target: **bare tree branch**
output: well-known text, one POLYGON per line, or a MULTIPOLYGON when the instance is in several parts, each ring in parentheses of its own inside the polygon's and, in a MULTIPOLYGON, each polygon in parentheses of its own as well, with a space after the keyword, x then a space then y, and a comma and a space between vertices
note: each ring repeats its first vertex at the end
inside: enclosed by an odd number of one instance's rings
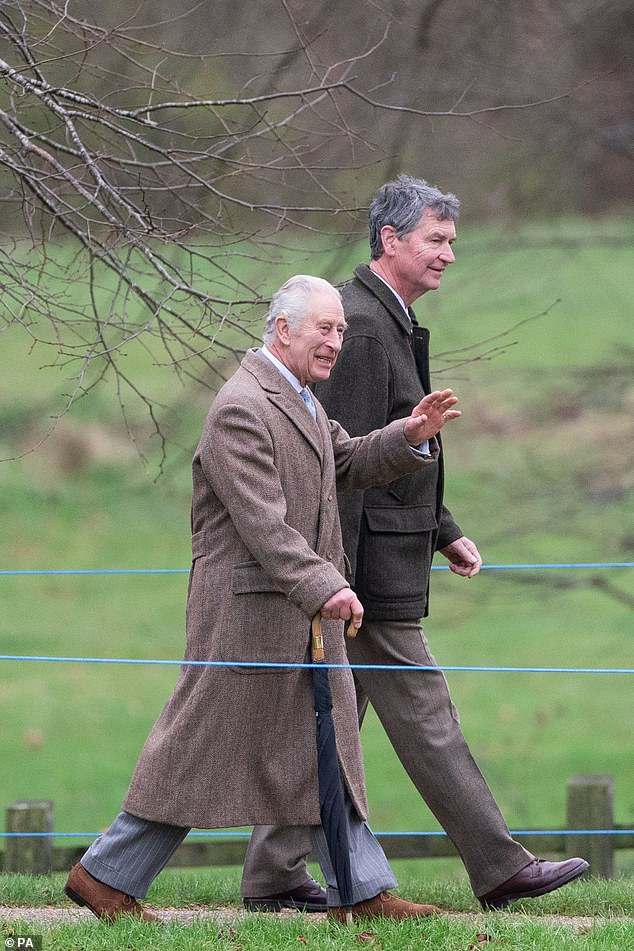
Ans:
MULTIPOLYGON (((472 123, 553 106, 586 89, 587 82, 571 82, 569 90, 464 107, 474 87, 465 81, 449 109, 421 108, 408 79, 400 86, 387 46, 401 43, 405 19, 368 2, 359 8, 362 26, 342 43, 331 23, 342 11, 330 0, 309 17, 296 0, 283 0, 266 8, 275 21, 268 36, 250 52, 231 50, 248 10, 225 4, 213 5, 218 48, 198 50, 202 24, 212 17, 207 5, 197 1, 172 13, 166 4, 142 3, 131 8, 121 0, 95 7, 82 0, 0 0, 0 173, 4 234, 0 234, 0 327, 25 333, 31 347, 67 374, 70 392, 64 409, 105 379, 115 388, 123 413, 126 393, 145 408, 159 440, 163 440, 157 403, 126 365, 127 353, 140 351, 159 367, 171 367, 183 385, 192 380, 214 387, 245 348, 260 336, 252 330, 272 289, 269 276, 277 254, 288 256, 298 234, 327 235, 330 250, 344 248, 365 230, 370 171, 398 151, 381 123, 407 141, 423 122, 472 123), (371 90, 389 90, 393 101, 381 101, 371 90)), ((415 9, 414 41, 422 49, 449 6, 434 0, 422 16, 415 9)), ((462 354, 439 354, 449 369, 472 359, 491 359, 503 346, 488 347, 526 321, 462 354)))

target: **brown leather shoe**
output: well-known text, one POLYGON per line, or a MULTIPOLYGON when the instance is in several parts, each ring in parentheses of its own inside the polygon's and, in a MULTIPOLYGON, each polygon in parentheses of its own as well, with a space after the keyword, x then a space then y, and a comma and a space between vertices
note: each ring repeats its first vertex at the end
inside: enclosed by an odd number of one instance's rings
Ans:
POLYGON ((137 918, 145 922, 160 922, 158 916, 141 906, 135 898, 96 880, 81 864, 77 863, 71 870, 64 891, 69 898, 78 905, 87 907, 99 918, 111 921, 122 916, 127 915, 137 918))
MULTIPOLYGON (((399 920, 410 918, 426 917, 441 912, 441 909, 433 905, 419 904, 408 902, 384 890, 374 897, 351 906, 352 917, 354 921, 361 919, 384 918, 399 920)), ((328 918, 345 923, 347 909, 343 907, 328 907, 328 918)))
POLYGON ((575 857, 565 861, 552 863, 544 860, 535 858, 514 876, 494 889, 479 898, 482 908, 502 908, 521 898, 537 897, 548 893, 576 879, 589 869, 589 864, 585 860, 575 857))

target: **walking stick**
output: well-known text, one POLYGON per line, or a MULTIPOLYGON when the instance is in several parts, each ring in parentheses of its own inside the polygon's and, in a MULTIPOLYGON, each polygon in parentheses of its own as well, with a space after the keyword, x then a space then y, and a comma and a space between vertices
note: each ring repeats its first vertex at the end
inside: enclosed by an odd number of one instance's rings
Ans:
POLYGON ((343 787, 338 759, 332 711, 332 698, 324 649, 320 614, 311 619, 311 654, 313 663, 318 666, 312 667, 316 717, 317 759, 321 824, 323 829, 342 905, 346 910, 346 923, 352 923, 352 885, 350 863, 349 829, 343 787))

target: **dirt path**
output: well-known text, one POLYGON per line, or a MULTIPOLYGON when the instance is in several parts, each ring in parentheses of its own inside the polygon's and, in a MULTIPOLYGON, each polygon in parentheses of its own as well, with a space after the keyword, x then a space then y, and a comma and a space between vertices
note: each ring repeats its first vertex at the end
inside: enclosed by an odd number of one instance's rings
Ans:
MULTIPOLYGON (((17 921, 24 921, 31 925, 49 927, 64 923, 78 923, 95 919, 90 912, 83 908, 46 906, 40 907, 8 906, 0 906, 0 920, 17 921)), ((232 924, 244 918, 247 913, 233 906, 210 908, 201 907, 191 908, 153 908, 163 922, 178 921, 185 924, 200 920, 210 919, 222 924, 232 924)), ((588 932, 594 924, 607 919, 590 916, 541 915, 532 917, 533 920, 561 927, 569 927, 574 934, 583 934, 588 932)), ((481 930, 485 930, 486 918, 483 914, 471 913, 446 913, 451 919, 468 921, 481 930)), ((307 923, 317 924, 325 922, 325 914, 311 914, 306 916, 307 923)), ((292 917, 297 913, 292 911, 279 912, 278 918, 292 917)), ((623 917, 623 921, 632 919, 623 917)))

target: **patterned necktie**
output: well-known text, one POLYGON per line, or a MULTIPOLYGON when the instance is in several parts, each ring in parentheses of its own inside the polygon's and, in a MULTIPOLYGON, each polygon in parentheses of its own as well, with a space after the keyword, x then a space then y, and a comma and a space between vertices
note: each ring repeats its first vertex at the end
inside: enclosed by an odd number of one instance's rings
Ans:
POLYGON ((309 411, 313 419, 316 420, 316 409, 310 391, 304 386, 299 392, 299 394, 309 411))

